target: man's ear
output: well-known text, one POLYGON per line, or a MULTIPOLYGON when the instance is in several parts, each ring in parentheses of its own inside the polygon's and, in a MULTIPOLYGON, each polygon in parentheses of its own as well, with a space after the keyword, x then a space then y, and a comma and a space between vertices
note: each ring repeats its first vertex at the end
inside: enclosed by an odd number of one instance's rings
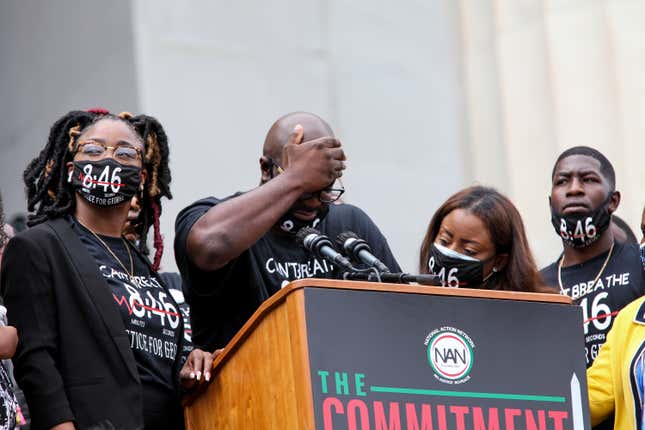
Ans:
POLYGON ((609 200, 608 209, 608 210, 610 214, 614 213, 617 209, 620 203, 621 197, 621 195, 619 191, 613 191, 609 200))
POLYGON ((262 156, 259 160, 261 171, 261 184, 268 182, 272 177, 273 162, 267 156, 262 156))

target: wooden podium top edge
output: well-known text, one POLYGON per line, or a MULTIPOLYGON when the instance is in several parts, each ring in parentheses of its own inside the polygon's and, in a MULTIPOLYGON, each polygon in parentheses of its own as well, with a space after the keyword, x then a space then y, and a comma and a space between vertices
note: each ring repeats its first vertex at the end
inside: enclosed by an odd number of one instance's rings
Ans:
POLYGON ((404 293, 431 295, 445 295, 461 297, 483 298, 542 302, 568 304, 572 303, 571 298, 560 294, 538 293, 460 288, 450 288, 444 287, 400 284, 368 282, 362 281, 350 281, 311 278, 293 281, 278 293, 286 293, 300 288, 309 287, 322 287, 336 289, 343 289, 369 291, 404 293))
POLYGON ((411 285, 325 279, 308 278, 294 281, 290 283, 260 305, 251 317, 225 347, 223 352, 217 356, 213 363, 214 374, 232 354, 237 347, 251 332, 256 325, 260 323, 265 314, 286 300, 287 296, 295 291, 310 287, 320 287, 334 289, 403 293, 494 299, 542 302, 558 304, 572 304, 571 298, 560 294, 536 293, 456 288, 411 285))

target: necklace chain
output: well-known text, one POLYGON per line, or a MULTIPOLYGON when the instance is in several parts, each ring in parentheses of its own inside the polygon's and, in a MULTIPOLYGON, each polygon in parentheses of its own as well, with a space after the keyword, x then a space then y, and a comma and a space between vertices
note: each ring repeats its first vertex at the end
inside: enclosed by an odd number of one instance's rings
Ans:
POLYGON ((125 247, 128 254, 130 266, 130 270, 129 272, 121 260, 113 251, 107 244, 104 240, 103 240, 91 229, 79 221, 78 221, 81 225, 87 229, 103 246, 111 255, 118 263, 123 269, 129 277, 131 281, 134 277, 133 275, 134 271, 134 266, 132 254, 126 241, 122 236, 121 239, 125 247))
MULTIPOLYGON (((604 271, 612 255, 614 247, 615 241, 613 241, 610 248, 607 256, 603 264, 591 285, 592 285, 594 288, 600 277, 604 271)), ((566 295, 563 287, 562 278, 561 274, 564 260, 564 252, 559 262, 557 274, 558 274, 558 283, 560 290, 561 294, 566 295)))

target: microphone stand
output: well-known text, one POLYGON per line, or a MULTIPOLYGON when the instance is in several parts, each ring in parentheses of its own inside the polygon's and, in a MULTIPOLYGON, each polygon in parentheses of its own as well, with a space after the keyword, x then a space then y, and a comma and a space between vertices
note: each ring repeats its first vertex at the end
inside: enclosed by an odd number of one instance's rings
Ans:
POLYGON ((442 286, 441 279, 439 276, 433 275, 415 275, 404 273, 378 272, 375 268, 374 270, 358 271, 351 272, 347 271, 343 273, 343 280, 361 280, 371 282, 382 282, 402 284, 409 284, 415 282, 422 285, 438 286, 442 286))

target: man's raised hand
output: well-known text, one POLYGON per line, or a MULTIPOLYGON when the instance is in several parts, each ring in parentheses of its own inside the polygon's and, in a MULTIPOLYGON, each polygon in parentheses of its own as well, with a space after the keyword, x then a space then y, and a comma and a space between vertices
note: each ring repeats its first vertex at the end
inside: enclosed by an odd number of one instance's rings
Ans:
POLYGON ((321 190, 333 183, 342 173, 345 168, 346 157, 339 140, 331 136, 318 138, 310 141, 302 142, 304 131, 302 125, 296 125, 283 148, 282 153, 282 166, 285 171, 296 176, 302 183, 303 192, 313 192, 321 190))

